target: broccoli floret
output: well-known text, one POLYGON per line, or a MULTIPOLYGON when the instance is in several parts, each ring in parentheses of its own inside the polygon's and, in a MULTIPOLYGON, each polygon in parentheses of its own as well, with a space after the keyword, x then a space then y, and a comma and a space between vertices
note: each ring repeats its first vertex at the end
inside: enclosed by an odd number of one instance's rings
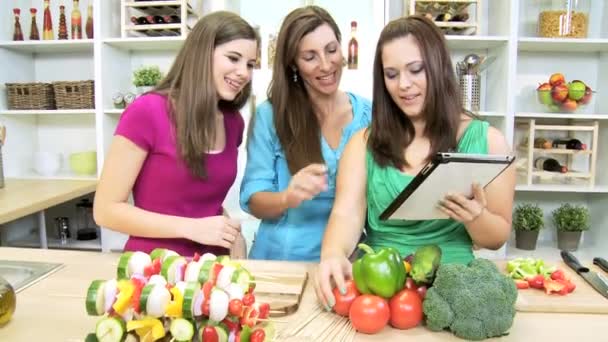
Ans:
POLYGON ((506 276, 501 274, 495 265, 491 261, 484 259, 475 259, 466 266, 458 264, 444 264, 439 266, 433 286, 428 290, 423 305, 427 327, 434 331, 449 329, 458 337, 470 340, 477 340, 504 335, 512 325, 515 313, 515 304, 517 297, 517 290, 513 281, 506 276))

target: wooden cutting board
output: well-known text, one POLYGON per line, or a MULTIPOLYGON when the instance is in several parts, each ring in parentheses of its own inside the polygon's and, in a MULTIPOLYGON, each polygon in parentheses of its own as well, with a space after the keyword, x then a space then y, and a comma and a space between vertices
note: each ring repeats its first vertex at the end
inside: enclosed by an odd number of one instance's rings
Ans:
POLYGON ((256 298, 256 302, 265 302, 270 304, 270 317, 281 317, 289 315, 297 311, 299 307, 303 293, 308 281, 308 273, 306 267, 284 267, 279 263, 275 264, 275 267, 268 267, 272 262, 267 262, 263 265, 256 262, 247 261, 247 267, 256 280, 256 286, 254 292, 256 298))
MULTIPOLYGON (((558 262, 550 262, 548 263, 562 269, 566 275, 576 285, 576 289, 571 293, 565 296, 554 294, 548 295, 543 290, 533 289, 518 290, 518 298, 516 304, 517 311, 526 312, 567 313, 577 313, 608 314, 608 298, 606 298, 599 293, 579 275, 566 265, 562 260, 558 262)), ((592 270, 601 274, 608 278, 608 274, 598 268, 590 262, 583 264, 592 270)), ((506 262, 495 262, 502 273, 506 272, 506 262)))

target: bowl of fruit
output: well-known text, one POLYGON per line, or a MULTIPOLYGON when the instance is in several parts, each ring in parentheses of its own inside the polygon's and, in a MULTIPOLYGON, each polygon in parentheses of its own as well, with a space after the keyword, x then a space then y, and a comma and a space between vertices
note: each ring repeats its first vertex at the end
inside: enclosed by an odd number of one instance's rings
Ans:
POLYGON ((551 74, 549 81, 539 85, 537 89, 537 97, 539 102, 547 107, 551 112, 574 112, 587 104, 591 101, 594 91, 581 80, 574 80, 570 82, 566 82, 564 75, 560 73, 551 74))

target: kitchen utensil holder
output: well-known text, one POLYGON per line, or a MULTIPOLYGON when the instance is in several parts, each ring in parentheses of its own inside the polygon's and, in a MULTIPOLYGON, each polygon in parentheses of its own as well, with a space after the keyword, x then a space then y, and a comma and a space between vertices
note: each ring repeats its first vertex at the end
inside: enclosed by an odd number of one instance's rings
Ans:
POLYGON ((478 112, 480 109, 480 85, 481 79, 479 74, 464 74, 459 76, 459 83, 461 95, 461 99, 464 109, 468 110, 472 112, 478 112))

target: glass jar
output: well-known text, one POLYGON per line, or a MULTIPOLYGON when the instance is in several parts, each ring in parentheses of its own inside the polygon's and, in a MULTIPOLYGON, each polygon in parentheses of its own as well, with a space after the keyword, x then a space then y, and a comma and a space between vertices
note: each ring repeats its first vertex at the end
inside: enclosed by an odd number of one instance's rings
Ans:
POLYGON ((0 276, 0 327, 4 326, 5 324, 9 322, 15 310, 16 306, 16 297, 15 292, 13 288, 9 282, 0 276))
POLYGON ((549 0, 541 2, 538 24, 538 34, 540 37, 553 38, 586 38, 588 33, 589 19, 590 0, 549 0))

